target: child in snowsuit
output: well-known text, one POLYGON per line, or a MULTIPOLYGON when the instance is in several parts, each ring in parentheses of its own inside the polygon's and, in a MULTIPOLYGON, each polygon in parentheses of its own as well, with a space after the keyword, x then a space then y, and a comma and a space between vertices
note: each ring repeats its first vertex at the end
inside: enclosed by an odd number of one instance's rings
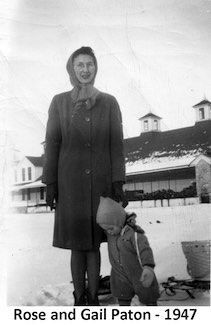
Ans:
POLYGON ((97 223, 107 232, 109 258, 112 267, 110 280, 111 282, 111 291, 113 295, 118 298, 119 304, 121 306, 126 305, 124 306, 130 305, 131 301, 135 294, 137 295, 141 303, 145 305, 157 305, 157 299, 160 297, 158 283, 154 271, 155 264, 152 251, 147 238, 143 231, 139 226, 135 225, 135 214, 127 214, 120 204, 108 198, 101 197, 97 215, 97 223))

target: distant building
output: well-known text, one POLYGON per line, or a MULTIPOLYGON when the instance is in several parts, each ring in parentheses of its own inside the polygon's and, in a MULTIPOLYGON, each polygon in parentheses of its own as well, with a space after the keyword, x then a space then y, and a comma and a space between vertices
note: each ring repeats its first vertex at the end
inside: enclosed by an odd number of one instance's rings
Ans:
POLYGON ((45 185, 41 182, 41 178, 43 169, 43 156, 39 157, 26 156, 18 159, 14 162, 13 167, 14 174, 13 175, 13 182, 14 184, 12 189, 11 198, 11 207, 21 212, 25 212, 37 210, 41 207, 45 207, 46 211, 45 192, 45 185))
MULTIPOLYGON (((193 107, 196 113, 196 121, 194 126, 187 127, 168 131, 161 131, 160 122, 161 118, 151 112, 140 118, 141 128, 141 135, 136 137, 125 139, 126 169, 126 179, 125 190, 130 201, 152 201, 152 205, 159 201, 162 206, 165 200, 169 206, 171 200, 188 199, 186 204, 201 203, 211 203, 211 102, 205 99, 193 107)), ((27 156, 15 162, 14 169, 14 185, 12 191, 12 206, 17 208, 22 211, 38 211, 45 208, 45 186, 41 181, 43 162, 43 156, 39 157, 29 157, 27 156)))
POLYGON ((125 187, 130 200, 150 200, 166 198, 180 198, 184 197, 197 196, 200 202, 211 202, 211 108, 211 104, 208 100, 204 100, 193 106, 196 113, 196 122, 194 126, 188 127, 162 132, 160 128, 160 117, 152 113, 150 113, 140 118, 141 124, 141 136, 125 139, 126 167, 126 175, 127 183, 125 187))

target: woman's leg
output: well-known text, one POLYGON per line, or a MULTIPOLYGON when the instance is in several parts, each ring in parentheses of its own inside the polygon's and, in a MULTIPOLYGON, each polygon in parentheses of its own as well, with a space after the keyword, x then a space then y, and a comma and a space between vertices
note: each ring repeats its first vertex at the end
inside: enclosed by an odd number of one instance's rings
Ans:
POLYGON ((98 297, 97 294, 99 286, 100 268, 101 261, 100 258, 100 249, 95 249, 97 250, 87 251, 87 268, 88 286, 88 290, 87 294, 88 302, 89 305, 99 305, 98 297))
POLYGON ((74 291, 75 305, 84 305, 86 304, 85 291, 85 278, 87 265, 86 262, 86 251, 80 251, 72 250, 71 255, 71 264, 70 262, 71 268, 72 278, 74 287, 74 291))

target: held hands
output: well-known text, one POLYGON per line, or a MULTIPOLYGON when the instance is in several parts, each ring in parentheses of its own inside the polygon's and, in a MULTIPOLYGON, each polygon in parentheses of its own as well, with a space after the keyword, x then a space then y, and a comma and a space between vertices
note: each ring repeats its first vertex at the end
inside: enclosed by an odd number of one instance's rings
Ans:
POLYGON ((46 199, 47 207, 48 205, 51 209, 51 210, 55 209, 55 201, 57 204, 58 198, 58 192, 57 185, 58 184, 55 183, 47 185, 46 192, 46 199))
POLYGON ((154 279, 154 273, 153 268, 152 268, 148 266, 144 266, 142 274, 140 280, 140 282, 142 282, 143 287, 147 288, 150 287, 154 279))
POLYGON ((122 205, 124 209, 128 204, 128 202, 125 195, 123 191, 123 182, 119 181, 115 182, 113 182, 112 185, 112 198, 117 202, 122 202, 122 205))

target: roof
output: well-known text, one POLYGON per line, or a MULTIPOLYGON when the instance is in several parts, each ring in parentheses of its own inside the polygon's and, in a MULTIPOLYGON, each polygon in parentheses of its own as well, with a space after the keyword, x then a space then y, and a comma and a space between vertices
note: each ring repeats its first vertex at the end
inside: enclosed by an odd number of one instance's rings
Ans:
MULTIPOLYGON (((168 170, 185 168, 193 166, 197 161, 197 157, 206 153, 211 145, 211 120, 197 122, 194 126, 184 128, 160 132, 159 133, 151 132, 142 133, 139 137, 128 138, 124 140, 126 161, 126 175, 134 175, 168 170)), ((21 184, 15 188, 25 188, 45 186, 41 181, 41 176, 35 181, 36 182, 21 184)), ((43 166, 43 156, 39 157, 26 156, 35 166, 43 166)))
POLYGON ((205 161, 209 164, 211 165, 211 157, 207 155, 202 155, 204 154, 200 155, 192 161, 191 166, 195 166, 200 160, 204 160, 205 161))
POLYGON ((26 183, 18 185, 14 185, 11 190, 13 191, 17 191, 21 189, 36 188, 45 187, 46 185, 41 182, 43 181, 39 180, 36 180, 36 181, 28 183, 26 183))
POLYGON ((206 104, 211 104, 211 102, 206 99, 203 100, 197 104, 192 107, 195 107, 206 104))
POLYGON ((201 154, 205 153, 211 144, 211 120, 201 122, 197 122, 194 126, 157 133, 150 132, 144 133, 137 137, 125 139, 126 170, 126 174, 151 172, 161 170, 168 170, 174 168, 182 168, 190 166, 192 161, 201 154))
POLYGON ((150 116, 159 118, 160 119, 162 118, 158 116, 153 113, 149 112, 149 113, 138 119, 140 120, 144 118, 150 117, 150 116))
POLYGON ((39 166, 42 167, 43 165, 43 161, 44 157, 43 155, 39 157, 27 156, 26 157, 33 165, 39 167, 39 166))
MULTIPOLYGON (((25 186, 29 186, 29 188, 31 184, 38 183, 38 182, 42 183, 42 175, 40 176, 34 181, 25 182, 23 183, 24 182, 14 184, 14 188, 19 188, 17 189, 24 188, 25 186)), ((45 184, 42 184, 42 186, 45 186, 45 184)))

